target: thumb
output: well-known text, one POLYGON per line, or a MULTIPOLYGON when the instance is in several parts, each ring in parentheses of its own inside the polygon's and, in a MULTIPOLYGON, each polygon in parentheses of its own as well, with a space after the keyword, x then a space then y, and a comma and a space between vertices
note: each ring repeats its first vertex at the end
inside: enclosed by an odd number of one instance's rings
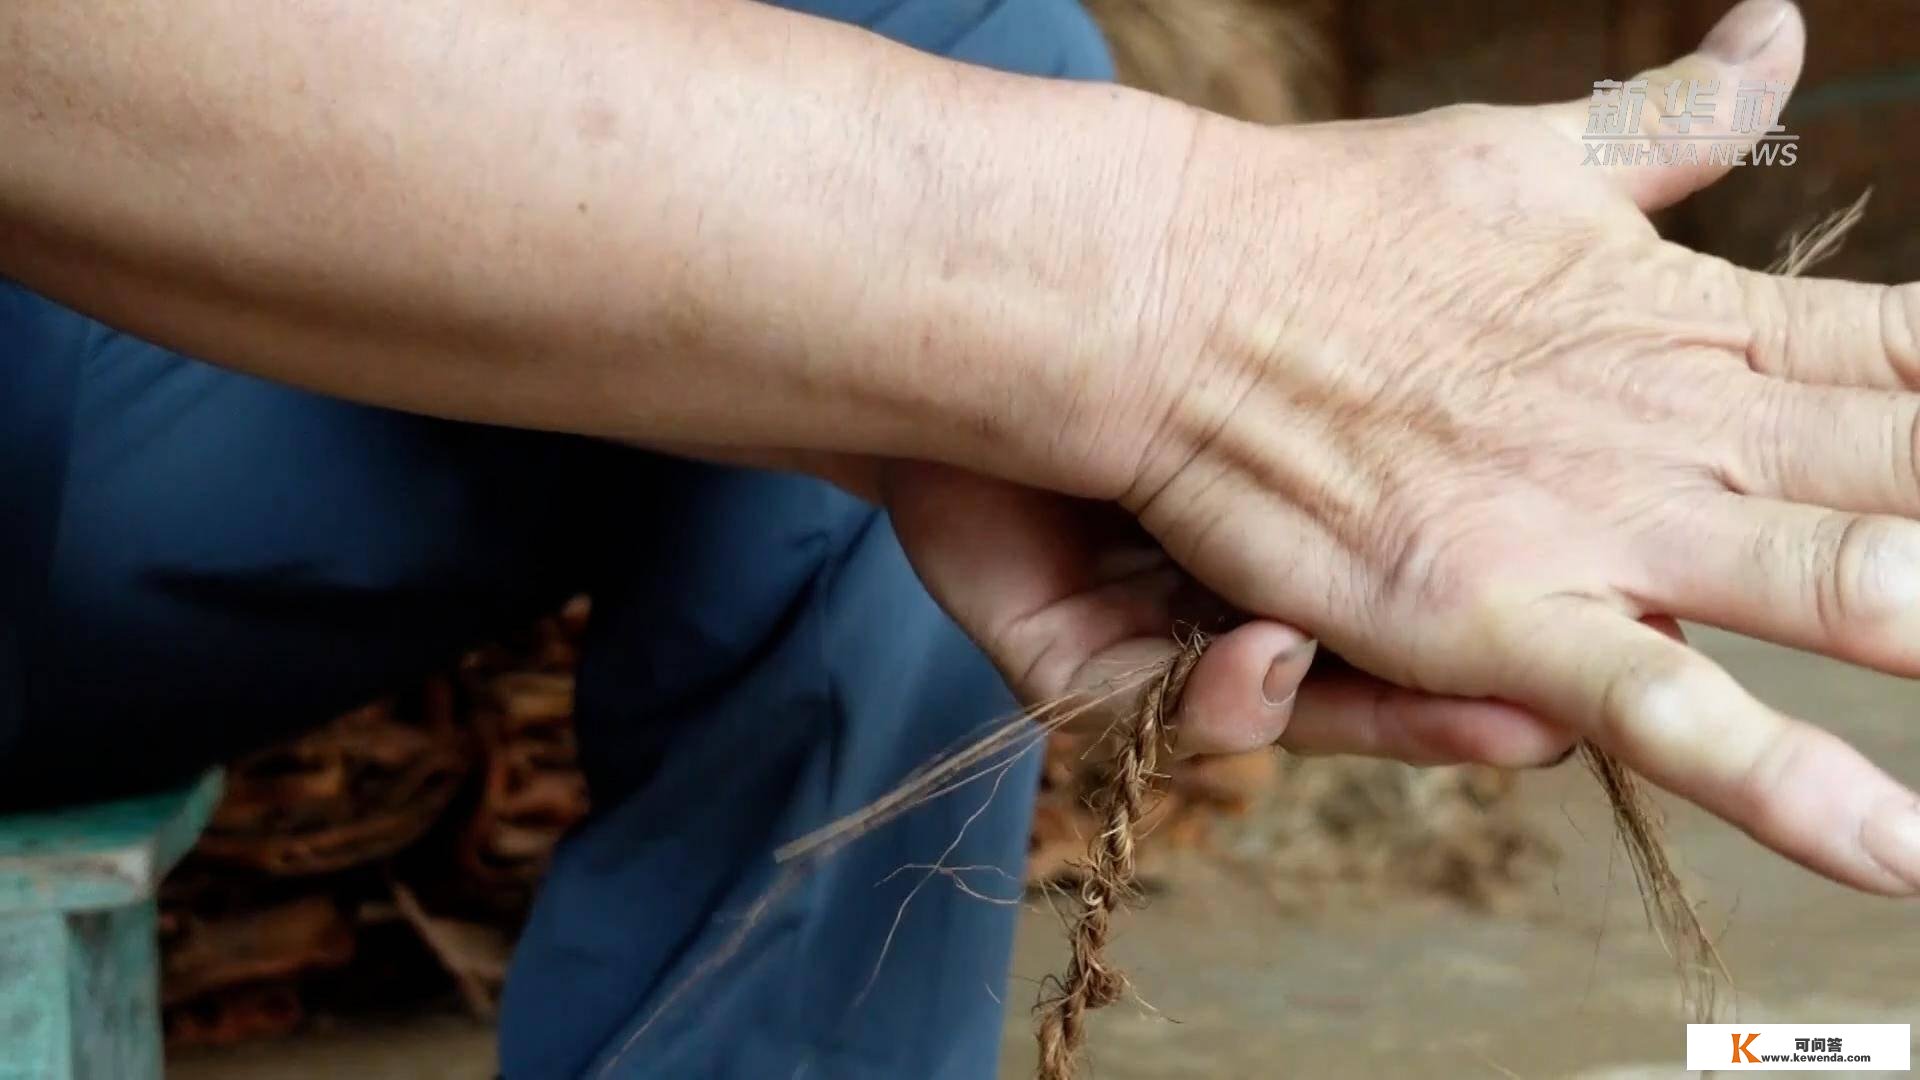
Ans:
MULTIPOLYGON (((1252 620, 1213 638, 1187 677, 1177 714, 1170 718, 1169 744, 1175 759, 1238 753, 1273 745, 1287 729, 1301 683, 1307 678, 1318 644, 1299 629, 1269 620, 1252 620)), ((1164 634, 1131 638, 1109 645, 1090 657, 1070 678, 1067 699, 1076 702, 1068 730, 1086 736, 1105 732, 1134 709, 1140 684, 1136 678, 1172 658, 1181 648, 1164 634)))
POLYGON ((1267 620, 1252 620, 1214 639, 1189 676, 1171 744, 1177 758, 1238 753, 1275 744, 1291 721, 1300 684, 1306 679, 1316 653, 1316 642, 1294 627, 1267 620))
POLYGON ((1597 84, 1592 98, 1541 107, 1550 123, 1583 143, 1586 165, 1601 168, 1644 211, 1660 210, 1714 183, 1732 169, 1735 154, 1754 146, 1776 120, 1801 70, 1805 46, 1805 26, 1793 0, 1743 0, 1722 18, 1694 53, 1623 82, 1597 84))

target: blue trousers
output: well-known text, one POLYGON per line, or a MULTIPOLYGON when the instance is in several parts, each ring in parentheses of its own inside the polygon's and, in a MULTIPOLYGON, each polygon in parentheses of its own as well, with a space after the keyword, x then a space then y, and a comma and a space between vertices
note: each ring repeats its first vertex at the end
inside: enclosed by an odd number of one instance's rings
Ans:
MULTIPOLYGON (((974 867, 979 891, 1016 895, 1036 763, 1022 762, 989 803, 984 785, 930 804, 867 836, 776 896, 741 939, 742 919, 770 894, 776 846, 868 803, 908 772, 1013 705, 988 664, 920 589, 881 514, 813 479, 696 464, 560 436, 446 422, 331 400, 215 368, 137 340, 0 280, 0 804, 97 797, 163 783, 292 732, 444 665, 463 648, 518 625, 576 590, 596 597, 578 694, 579 739, 596 811, 558 852, 512 966, 499 1038, 506 1077, 987 1077, 995 1067, 1014 914, 933 878, 892 925, 927 862, 974 867)), ((1105 45, 1074 0, 808 0, 798 5, 958 59, 1041 75, 1108 78, 1105 45)))

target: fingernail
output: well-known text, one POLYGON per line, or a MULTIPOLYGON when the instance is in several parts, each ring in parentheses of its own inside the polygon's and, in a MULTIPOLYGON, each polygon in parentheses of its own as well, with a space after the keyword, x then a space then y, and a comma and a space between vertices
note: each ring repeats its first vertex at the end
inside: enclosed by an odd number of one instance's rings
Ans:
POLYGON ((1795 5, 1789 0, 1744 0, 1718 22, 1702 43, 1701 52, 1730 64, 1744 63, 1761 53, 1778 33, 1795 5))
POLYGON ((1305 676, 1317 649, 1317 640, 1306 639, 1283 652, 1272 663, 1262 685, 1263 702, 1270 708, 1282 708, 1290 705, 1297 695, 1299 685, 1305 676))
POLYGON ((1875 860, 1888 870, 1910 884, 1915 891, 1920 891, 1920 804, 1895 812, 1870 818, 1863 831, 1862 841, 1875 860))

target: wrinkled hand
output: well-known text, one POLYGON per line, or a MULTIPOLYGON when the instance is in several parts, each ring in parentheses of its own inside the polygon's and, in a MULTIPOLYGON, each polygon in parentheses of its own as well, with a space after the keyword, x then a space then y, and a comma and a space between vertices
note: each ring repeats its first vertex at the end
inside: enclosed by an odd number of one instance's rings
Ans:
POLYGON ((1068 497, 941 465, 855 455, 654 443, 646 448, 718 462, 809 473, 885 507, 904 551, 930 593, 995 664, 1019 699, 1028 706, 1073 697, 1076 729, 1090 734, 1117 722, 1133 702, 1128 677, 1178 652, 1172 635, 1185 627, 1209 632, 1212 642, 1188 679, 1170 748, 1177 757, 1239 753, 1275 744, 1299 754, 1361 754, 1420 764, 1480 763, 1518 768, 1562 760, 1574 743, 1572 734, 1509 704, 1444 697, 1394 686, 1317 653, 1317 643, 1293 627, 1236 613, 1180 571, 1128 514, 1113 505, 1068 497))
POLYGON ((1103 703, 1078 721, 1097 731, 1133 703, 1130 694, 1101 698, 1098 692, 1172 653, 1171 633, 1178 625, 1221 630, 1188 680, 1172 748, 1180 756, 1239 752, 1275 743, 1300 753, 1361 753, 1423 763, 1481 762, 1517 766, 1552 762, 1570 746, 1571 735, 1516 708, 1495 702, 1457 700, 1401 689, 1355 671, 1314 666, 1315 642, 1283 623, 1226 617, 1222 604, 1192 584, 1132 519, 1112 506, 1056 495, 938 465, 878 463, 871 479, 850 483, 885 502, 902 546, 931 593, 992 658, 1023 702, 1046 702, 1080 691, 1103 703))
MULTIPOLYGON (((1914 289, 1766 277, 1661 241, 1644 216, 1718 178, 1704 141, 1698 165, 1583 166, 1588 101, 1536 108, 1459 107, 1398 120, 1263 131, 1215 119, 1201 123, 1170 247, 1231 255, 1194 261, 1234 269, 1169 298, 1164 360, 1133 379, 1137 391, 1101 431, 1151 431, 1122 502, 1180 564, 1238 607, 1300 627, 1373 676, 1435 694, 1506 701, 1559 723, 1802 864, 1859 888, 1896 895, 1920 892, 1920 800, 1834 736, 1765 707, 1710 661, 1642 619, 1655 614, 1700 621, 1903 675, 1920 675, 1920 513, 1920 294, 1914 289), (1245 239, 1244 221, 1271 222, 1271 232, 1245 239), (1181 340, 1185 325, 1206 326, 1206 340, 1181 340)), ((1692 56, 1648 77, 1649 117, 1672 79, 1720 82, 1715 134, 1729 131, 1739 83, 1795 79, 1805 38, 1798 12, 1782 0, 1748 0, 1692 56)))

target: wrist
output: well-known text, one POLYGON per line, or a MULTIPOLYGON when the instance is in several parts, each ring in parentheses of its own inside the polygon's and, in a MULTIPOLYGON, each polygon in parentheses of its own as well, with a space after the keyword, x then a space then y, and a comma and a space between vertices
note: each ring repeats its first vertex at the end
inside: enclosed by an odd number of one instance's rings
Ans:
POLYGON ((1182 424, 1181 400, 1189 393, 1225 295, 1223 274, 1200 209, 1207 197, 1194 186, 1195 158, 1208 153, 1210 115, 1170 100, 1128 92, 1122 109, 1113 110, 1114 130, 1092 167, 1062 172, 1064 214, 1044 227, 1056 230, 1046 241, 1054 252, 1081 258, 1068 266, 1068 296, 1042 300, 1058 318, 1035 319, 1051 333, 1028 338, 1032 414, 1010 441, 1035 473, 1015 478, 1088 498, 1119 499, 1134 483, 1143 463, 1159 453, 1156 444, 1182 424))
POLYGON ((1124 430, 1134 432, 1121 473, 1105 478, 1122 486, 1110 497, 1136 511, 1176 473, 1217 441, 1247 396, 1269 376, 1292 319, 1292 299, 1299 296, 1311 238, 1298 209, 1309 201, 1296 190, 1303 177, 1298 163, 1312 159, 1293 132, 1252 125, 1195 109, 1173 200, 1153 242, 1141 258, 1139 274, 1156 282, 1134 324, 1136 345, 1118 371, 1130 386, 1121 399, 1124 430))
POLYGON ((1181 104, 1120 87, 998 81, 967 87, 968 126, 942 133, 941 157, 961 165, 920 200, 919 239, 889 271, 898 286, 874 293, 868 323, 892 323, 882 363, 868 370, 884 382, 892 435, 853 450, 940 462, 1070 494, 1112 499, 1124 492, 1169 401, 1167 374, 1181 369, 1169 355, 1190 346, 1207 315, 1189 291, 1194 238, 1186 235, 1187 169, 1202 114, 1181 104))

